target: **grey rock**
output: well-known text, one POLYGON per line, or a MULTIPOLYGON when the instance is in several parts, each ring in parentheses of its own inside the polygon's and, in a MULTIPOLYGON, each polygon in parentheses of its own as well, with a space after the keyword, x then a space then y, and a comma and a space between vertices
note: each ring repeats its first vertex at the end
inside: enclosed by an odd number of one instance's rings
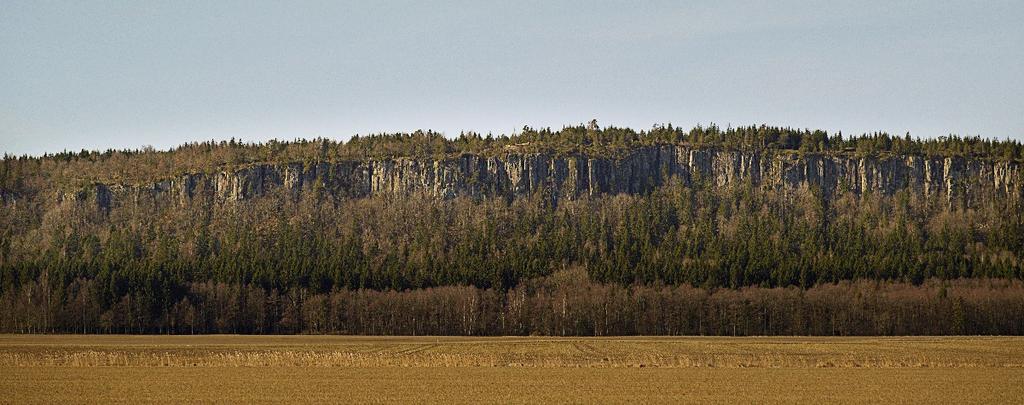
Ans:
MULTIPOLYGON (((1022 173, 1018 162, 998 162, 958 157, 939 159, 916 156, 886 157, 862 157, 821 154, 798 155, 774 151, 742 151, 713 148, 692 148, 674 145, 639 147, 617 157, 595 157, 584 154, 514 153, 491 157, 468 154, 439 160, 404 158, 361 161, 274 164, 264 163, 210 174, 192 173, 146 185, 113 185, 97 184, 72 196, 75 201, 88 201, 100 210, 108 210, 120 201, 157 203, 164 200, 181 205, 191 204, 195 199, 206 199, 222 205, 234 204, 276 192, 296 198, 314 194, 340 200, 382 195, 398 196, 415 193, 446 199, 458 197, 524 199, 536 194, 553 202, 607 194, 644 194, 675 178, 688 186, 700 180, 719 187, 740 183, 780 190, 815 187, 827 196, 843 193, 879 193, 889 196, 903 189, 926 196, 943 195, 949 203, 976 200, 985 195, 1020 200, 1022 193, 1022 173)), ((58 193, 57 202, 70 198, 64 193, 58 193)), ((15 198, 3 193, 4 201, 15 198)))

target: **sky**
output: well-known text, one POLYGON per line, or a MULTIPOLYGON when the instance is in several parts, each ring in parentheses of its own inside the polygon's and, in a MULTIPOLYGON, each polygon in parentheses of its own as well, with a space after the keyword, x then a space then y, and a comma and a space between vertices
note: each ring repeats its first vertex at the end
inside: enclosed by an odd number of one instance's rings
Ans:
POLYGON ((250 141, 323 137, 346 140, 352 135, 432 129, 455 137, 462 131, 512 133, 526 126, 559 128, 595 119, 601 124, 646 129, 655 124, 779 125, 854 133, 881 131, 927 137, 955 134, 1024 140, 1024 1, 530 1, 172 1, 0 1, 0 152, 21 155, 67 150, 153 147, 163 149, 187 142, 235 138, 250 141))

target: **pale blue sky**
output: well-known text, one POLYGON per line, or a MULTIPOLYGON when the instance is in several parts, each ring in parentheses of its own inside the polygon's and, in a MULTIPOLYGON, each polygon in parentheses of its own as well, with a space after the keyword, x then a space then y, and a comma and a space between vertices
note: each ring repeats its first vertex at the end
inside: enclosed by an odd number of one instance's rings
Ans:
POLYGON ((557 128, 595 118, 602 124, 648 128, 655 123, 779 124, 856 133, 877 130, 931 137, 951 133, 1024 140, 1024 3, 1020 1, 846 1, 570 2, 544 1, 459 2, 341 1, 298 2, 214 1, 0 1, 0 150, 17 154, 100 148, 167 147, 189 141, 236 137, 251 141, 323 136, 343 140, 356 133, 434 129, 454 137, 461 130, 508 133, 525 125, 557 128))

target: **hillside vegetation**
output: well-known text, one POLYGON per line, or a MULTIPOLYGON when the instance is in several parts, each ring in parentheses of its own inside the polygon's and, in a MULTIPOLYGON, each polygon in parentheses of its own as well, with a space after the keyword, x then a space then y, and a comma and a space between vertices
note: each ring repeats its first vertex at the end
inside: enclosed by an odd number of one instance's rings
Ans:
POLYGON ((107 151, 3 158, 0 174, 0 330, 24 332, 332 332, 390 334, 872 334, 1023 333, 1024 217, 1020 142, 954 137, 922 140, 879 134, 850 137, 818 131, 765 127, 681 129, 662 125, 643 132, 590 125, 496 137, 464 134, 452 140, 431 132, 358 137, 343 143, 324 140, 248 144, 234 141, 190 144, 168 151, 107 151))

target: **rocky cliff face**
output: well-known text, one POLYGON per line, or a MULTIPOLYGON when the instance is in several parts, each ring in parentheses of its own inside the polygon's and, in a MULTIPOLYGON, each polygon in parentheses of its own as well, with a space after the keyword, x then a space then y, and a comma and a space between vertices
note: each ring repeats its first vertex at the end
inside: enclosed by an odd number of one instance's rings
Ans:
POLYGON ((527 154, 510 153, 499 157, 469 155, 441 160, 398 159, 307 164, 256 164, 244 168, 212 174, 196 173, 144 185, 97 184, 91 189, 71 194, 59 193, 58 201, 70 199, 96 205, 98 209, 107 210, 115 203, 139 203, 145 200, 153 203, 189 204, 196 198, 209 199, 218 204, 232 204, 272 193, 283 193, 295 197, 308 193, 323 193, 337 199, 360 198, 377 195, 398 195, 422 193, 439 198, 463 196, 486 198, 519 198, 538 194, 553 201, 605 194, 648 192, 674 177, 688 185, 703 181, 719 187, 742 181, 764 188, 795 189, 806 186, 820 188, 827 197, 840 192, 893 194, 902 189, 928 196, 941 195, 950 202, 987 195, 1018 200, 1024 192, 1020 165, 1015 162, 994 162, 961 158, 927 158, 919 156, 872 158, 810 154, 801 157, 777 152, 737 151, 662 145, 639 148, 618 158, 591 157, 581 154, 558 156, 543 153, 527 154))

